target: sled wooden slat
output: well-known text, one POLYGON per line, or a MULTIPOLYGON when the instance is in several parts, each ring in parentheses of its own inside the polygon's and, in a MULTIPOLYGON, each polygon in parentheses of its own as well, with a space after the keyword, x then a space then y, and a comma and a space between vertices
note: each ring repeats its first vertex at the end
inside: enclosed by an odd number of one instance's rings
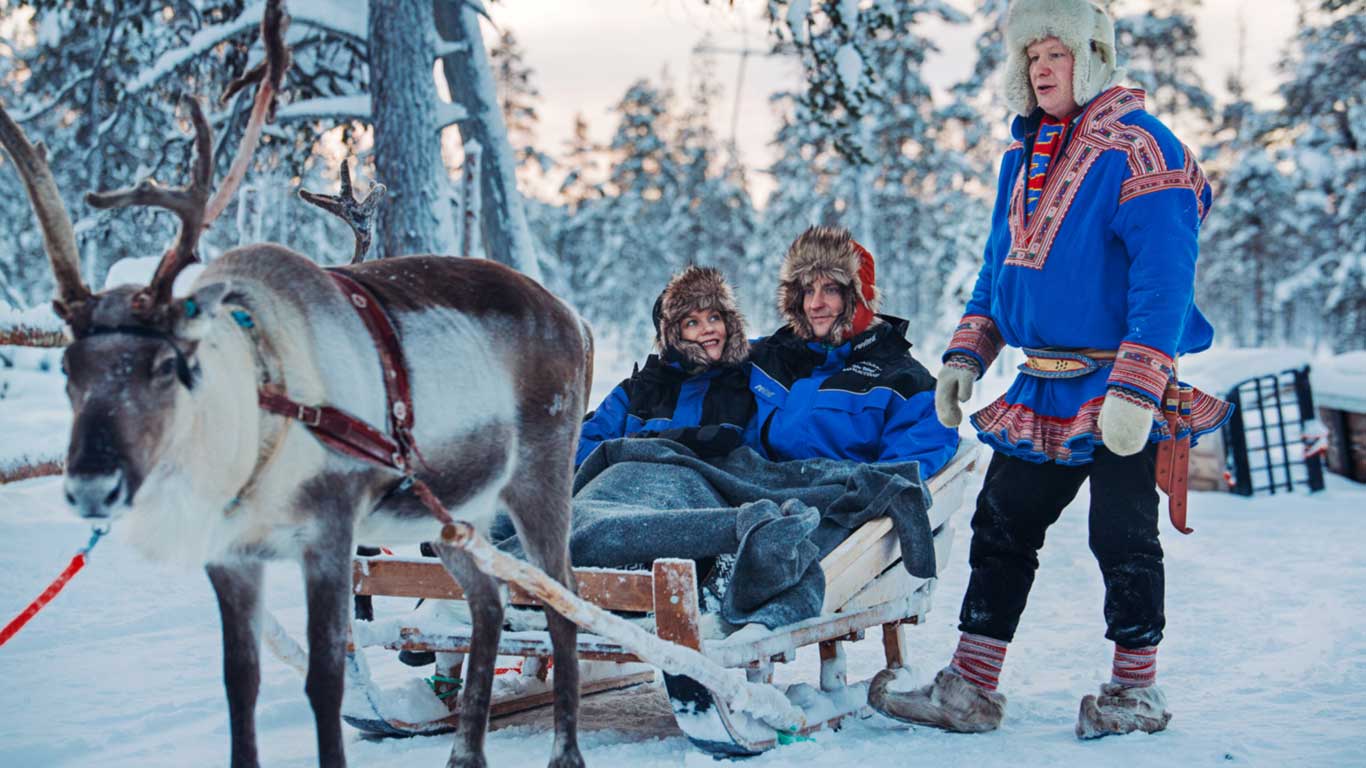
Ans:
POLYGON ((737 641, 731 638, 725 640, 704 642, 703 649, 707 656, 725 667, 741 667, 752 663, 784 656, 788 650, 824 641, 840 639, 862 630, 889 622, 917 616, 929 609, 929 590, 922 587, 911 595, 860 611, 847 614, 823 615, 790 625, 781 630, 768 633, 758 638, 747 638, 737 641))
POLYGON ((701 648, 700 615, 697 603, 697 582, 694 562, 690 560, 661 559, 654 562, 652 572, 656 621, 656 633, 659 638, 698 650, 701 648))
MULTIPOLYGON (((356 558, 353 563, 353 591, 357 594, 439 599, 463 599, 465 593, 437 559, 408 559, 382 557, 356 558)), ((634 573, 608 569, 575 568, 579 596, 609 610, 645 612, 653 612, 655 596, 652 575, 647 572, 634 573)), ((539 601, 514 584, 510 584, 510 602, 515 605, 540 605, 539 601)))
MULTIPOLYGON (((471 648, 471 632, 444 633, 428 632, 418 628, 401 628, 397 636, 377 645, 391 650, 428 651, 467 654, 471 648)), ((522 632, 518 633, 504 633, 499 642, 498 655, 507 656, 542 657, 552 655, 553 649, 547 632, 522 632)), ((578 637, 578 652, 581 659, 593 661, 610 661, 622 663, 637 662, 641 660, 620 645, 596 636, 581 633, 578 637)))
MULTIPOLYGON (((859 642, 869 628, 881 628, 883 649, 889 668, 909 664, 905 625, 918 623, 929 611, 937 579, 912 577, 901 564, 900 542, 891 520, 883 518, 862 525, 821 562, 826 578, 826 598, 821 615, 772 630, 752 626, 722 639, 703 639, 695 565, 691 560, 658 560, 650 571, 632 572, 585 568, 575 569, 579 596, 603 609, 654 614, 654 632, 658 638, 699 651, 711 665, 745 671, 746 680, 762 683, 772 680, 773 663, 795 660, 798 647, 820 644, 824 666, 841 664, 838 642, 859 642)), ((687 677, 665 673, 665 684, 681 727, 694 745, 712 754, 731 757, 756 754, 779 743, 774 728, 731 708, 710 689, 687 677)), ((356 593, 458 600, 463 592, 436 559, 358 558, 354 569, 356 593)), ((980 446, 966 444, 927 485, 934 499, 928 514, 939 569, 949 561, 954 518, 968 492, 980 446)), ((381 635, 367 633, 366 646, 401 650, 465 653, 470 649, 470 627, 396 628, 381 635)), ((866 710, 866 682, 838 685, 838 668, 823 676, 834 686, 831 702, 808 713, 806 724, 792 733, 812 733, 866 710)), ((545 631, 504 631, 497 653, 507 656, 544 657, 552 654, 549 636, 545 631)), ((578 636, 578 656, 587 661, 633 662, 641 659, 617 642, 582 630, 578 636)), ((388 735, 424 732, 435 723, 390 724, 388 735)), ((539 604, 526 592, 511 584, 511 602, 523 605, 539 604)), ((537 705, 530 699, 507 705, 521 709, 537 705)), ((496 701, 493 715, 501 714, 496 701)))

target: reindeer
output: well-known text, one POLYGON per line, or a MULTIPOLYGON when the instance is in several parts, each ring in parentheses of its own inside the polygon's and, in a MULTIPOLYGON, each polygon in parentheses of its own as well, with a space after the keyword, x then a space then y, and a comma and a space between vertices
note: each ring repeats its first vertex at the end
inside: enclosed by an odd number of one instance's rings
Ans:
MULTIPOLYGON (((55 307, 73 339, 62 358, 74 417, 63 485, 69 505, 84 519, 121 523, 133 543, 151 557, 203 566, 216 593, 222 621, 225 684, 231 725, 231 766, 258 765, 253 713, 259 686, 259 636, 263 563, 271 558, 300 561, 307 597, 308 668, 305 689, 315 714, 320 765, 345 765, 340 717, 351 602, 351 554, 354 541, 397 544, 430 541, 468 596, 473 618, 473 639, 450 766, 480 766, 504 607, 499 584, 438 536, 443 515, 485 526, 499 510, 509 513, 533 563, 572 589, 567 542, 573 452, 591 374, 592 336, 575 312, 529 278, 491 261, 411 255, 324 270, 300 253, 270 242, 235 248, 206 266, 186 297, 172 297, 172 282, 195 257, 197 238, 230 193, 230 183, 211 200, 211 132, 197 101, 189 102, 197 149, 191 183, 172 190, 151 183, 86 198, 97 207, 156 206, 171 210, 181 219, 180 233, 147 287, 119 286, 95 294, 80 281, 77 240, 42 151, 0 108, 0 137, 29 193, 56 281, 55 307), (377 348, 359 304, 377 302, 396 339, 377 348), (408 379, 407 397, 394 398, 394 380, 408 379), (376 446, 398 447, 391 456, 379 456, 376 446)), ((576 739, 578 680, 575 624, 548 611, 553 648, 555 741, 550 766, 582 766, 576 739)), ((276 1, 267 8, 261 29, 268 49, 247 134, 257 134, 284 74, 283 12, 276 1)), ((232 175, 247 166, 240 153, 232 175)))

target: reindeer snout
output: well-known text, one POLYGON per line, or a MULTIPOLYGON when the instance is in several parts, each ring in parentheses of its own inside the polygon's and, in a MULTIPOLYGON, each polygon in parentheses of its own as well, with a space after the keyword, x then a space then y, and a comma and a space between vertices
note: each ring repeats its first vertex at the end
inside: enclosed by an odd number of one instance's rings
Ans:
POLYGON ((112 517, 116 506, 127 504, 127 485, 123 471, 115 468, 112 472, 97 474, 67 474, 65 481, 65 492, 67 502, 81 517, 91 519, 100 519, 112 517))

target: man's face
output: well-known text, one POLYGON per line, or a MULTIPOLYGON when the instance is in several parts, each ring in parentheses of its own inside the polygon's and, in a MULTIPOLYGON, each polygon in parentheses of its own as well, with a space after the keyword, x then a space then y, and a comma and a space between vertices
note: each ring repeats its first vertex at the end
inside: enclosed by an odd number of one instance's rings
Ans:
POLYGON ((1029 68, 1029 80, 1038 104, 1049 115, 1058 119, 1066 119, 1080 108, 1074 99, 1073 82, 1074 58, 1072 52, 1055 37, 1050 37, 1027 46, 1026 52, 1029 68))
POLYGON ((814 279, 804 288, 803 301, 803 309, 817 339, 825 339, 829 334, 831 329, 844 310, 844 294, 840 285, 827 277, 819 276, 814 279))

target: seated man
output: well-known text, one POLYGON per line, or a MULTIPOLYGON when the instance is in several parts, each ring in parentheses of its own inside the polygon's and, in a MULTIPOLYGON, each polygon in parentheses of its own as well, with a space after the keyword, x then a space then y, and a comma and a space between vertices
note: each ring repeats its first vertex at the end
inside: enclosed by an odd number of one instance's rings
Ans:
POLYGON ((944 427, 936 417, 934 406, 935 378, 910 355, 906 320, 878 314, 873 257, 843 229, 812 226, 791 244, 781 271, 777 295, 779 309, 787 323, 781 330, 752 344, 750 383, 759 410, 751 446, 774 462, 819 457, 873 463, 916 461, 925 480, 946 464, 958 448, 958 431, 944 427))

